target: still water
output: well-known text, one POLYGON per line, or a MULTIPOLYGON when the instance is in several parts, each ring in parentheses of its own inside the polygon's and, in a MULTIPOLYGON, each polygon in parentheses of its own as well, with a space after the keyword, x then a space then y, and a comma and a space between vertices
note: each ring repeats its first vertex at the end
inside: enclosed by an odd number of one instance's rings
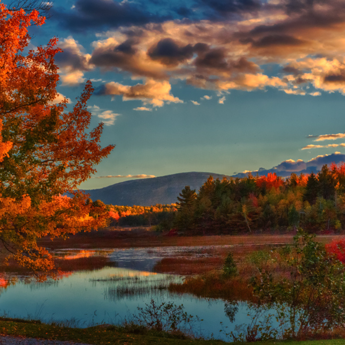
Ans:
MULTIPOLYGON (((199 298, 187 294, 181 295, 170 293, 166 288, 172 282, 182 282, 184 277, 175 275, 161 274, 153 272, 154 263, 160 260, 160 249, 139 249, 104 251, 117 267, 107 267, 93 271, 81 271, 71 273, 57 281, 37 282, 26 283, 19 281, 14 285, 9 287, 0 294, 0 313, 10 317, 29 318, 38 319, 47 322, 51 321, 76 320, 79 327, 86 327, 91 325, 103 323, 112 324, 120 324, 126 320, 131 320, 134 314, 138 314, 137 307, 145 307, 153 298, 157 306, 163 302, 173 302, 177 305, 183 304, 184 309, 187 313, 198 317, 204 320, 194 324, 193 329, 196 334, 207 338, 213 336, 219 339, 227 339, 220 331, 222 322, 228 332, 234 329, 235 325, 246 324, 250 322, 247 305, 243 303, 238 304, 234 322, 230 321, 228 305, 224 300, 199 298)), ((59 255, 90 255, 90 253, 70 250, 64 253, 60 252, 59 255)), ((99 255, 101 251, 94 251, 93 255, 99 255)))

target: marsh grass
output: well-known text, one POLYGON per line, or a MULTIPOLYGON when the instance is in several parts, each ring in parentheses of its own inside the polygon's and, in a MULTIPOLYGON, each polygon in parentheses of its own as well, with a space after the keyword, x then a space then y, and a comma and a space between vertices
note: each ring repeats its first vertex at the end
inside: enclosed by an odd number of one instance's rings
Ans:
POLYGON ((257 301, 253 296, 252 289, 248 286, 248 282, 238 277, 228 279, 223 276, 222 271, 214 271, 202 275, 187 277, 182 284, 171 283, 169 286, 169 291, 178 294, 189 293, 198 297, 215 298, 221 298, 230 301, 257 301))

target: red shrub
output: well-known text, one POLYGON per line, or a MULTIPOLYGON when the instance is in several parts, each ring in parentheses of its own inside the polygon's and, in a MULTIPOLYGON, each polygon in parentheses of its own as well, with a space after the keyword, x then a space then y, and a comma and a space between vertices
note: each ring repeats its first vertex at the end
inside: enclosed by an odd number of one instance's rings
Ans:
POLYGON ((333 240, 330 244, 326 244, 326 251, 330 254, 334 254, 336 255, 338 260, 345 264, 345 239, 340 239, 342 240, 333 240))

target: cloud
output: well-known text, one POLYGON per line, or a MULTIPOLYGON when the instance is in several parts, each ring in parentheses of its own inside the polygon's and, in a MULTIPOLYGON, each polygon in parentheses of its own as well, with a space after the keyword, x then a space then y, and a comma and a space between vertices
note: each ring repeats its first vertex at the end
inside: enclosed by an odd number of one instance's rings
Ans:
POLYGON ((304 161, 299 159, 300 160, 295 161, 291 159, 290 159, 280 163, 277 167, 276 165, 276 170, 279 171, 295 172, 300 171, 306 169, 307 165, 304 161))
POLYGON ((314 136, 309 136, 309 138, 314 138, 314 141, 318 141, 316 142, 330 140, 335 140, 343 138, 345 138, 345 133, 339 133, 337 134, 329 134, 314 136))
POLYGON ((82 33, 89 30, 104 30, 110 28, 117 28, 121 26, 136 25, 143 25, 147 23, 159 23, 169 18, 168 16, 164 16, 153 14, 146 10, 143 5, 139 6, 131 1, 122 1, 120 2, 112 0, 77 0, 72 8, 72 11, 67 12, 60 8, 57 8, 52 11, 52 19, 58 22, 63 29, 67 29, 71 31, 82 33))
POLYGON ((104 120, 102 122, 107 126, 113 125, 115 121, 116 117, 120 116, 120 114, 112 112, 113 111, 108 110, 106 111, 104 111, 97 115, 99 119, 100 118, 104 120))
POLYGON ((56 7, 52 16, 68 29, 80 32, 87 30, 97 30, 97 40, 92 44, 92 54, 86 54, 78 42, 69 37, 63 41, 65 55, 61 54, 58 63, 62 70, 61 78, 64 85, 75 85, 85 80, 83 75, 97 67, 103 72, 114 71, 132 79, 150 80, 157 83, 164 81, 170 84, 182 81, 197 88, 221 92, 233 89, 246 91, 263 90, 269 87, 277 89, 291 95, 308 96, 320 96, 322 91, 330 93, 337 92, 345 94, 345 4, 343 0, 196 0, 171 7, 168 15, 166 1, 148 0, 142 3, 131 1, 97 0, 77 0, 74 9, 66 13, 56 7), (278 67, 269 70, 268 65, 278 67))
POLYGON ((316 145, 310 144, 312 145, 308 145, 302 148, 301 150, 314 149, 318 148, 322 148, 325 146, 321 145, 316 145))
POLYGON ((317 167, 319 170, 323 165, 328 164, 334 163, 337 164, 343 162, 345 162, 345 155, 340 153, 341 152, 336 152, 332 154, 320 155, 310 160, 306 163, 307 165, 307 167, 312 167, 310 166, 317 167))
POLYGON ((183 101, 176 97, 170 94, 171 86, 169 82, 165 81, 160 81, 148 80, 143 84, 137 84, 133 86, 123 85, 119 83, 113 82, 108 83, 99 88, 95 95, 103 95, 122 96, 123 101, 134 100, 141 100, 144 105, 150 104, 154 107, 162 107, 166 103, 183 103, 183 101))
POLYGON ((219 97, 218 103, 220 104, 224 104, 224 103, 226 99, 226 97, 224 96, 220 98, 219 97))
POLYGON ((62 83, 63 86, 72 86, 77 85, 85 81, 84 72, 91 71, 94 67, 94 65, 90 64, 91 55, 83 53, 84 49, 71 35, 59 43, 59 47, 64 51, 56 55, 55 59, 60 71, 62 83))
POLYGON ((213 96, 205 95, 199 99, 204 100, 210 100, 213 98, 211 97, 213 96))
POLYGON ((339 143, 341 144, 336 144, 320 145, 308 145, 302 148, 301 150, 311 149, 320 148, 330 148, 341 147, 345 147, 345 143, 339 143))
POLYGON ((152 111, 152 109, 151 108, 143 107, 136 107, 138 108, 134 108, 133 110, 138 111, 152 111))
POLYGON ((163 64, 169 66, 175 66, 187 60, 192 58, 194 53, 195 48, 190 44, 183 46, 178 45, 174 39, 170 38, 164 38, 158 42, 153 46, 148 49, 148 54, 152 60, 158 60, 163 64))
POLYGON ((293 173, 299 173, 309 174, 312 172, 317 173, 325 164, 329 165, 333 163, 337 164, 341 163, 345 163, 345 154, 338 152, 334 152, 336 153, 325 155, 321 155, 317 156, 306 162, 300 159, 296 161, 291 159, 282 162, 278 165, 270 169, 261 168, 255 171, 249 171, 247 170, 242 173, 240 173, 233 176, 238 177, 245 177, 249 173, 256 174, 260 176, 266 175, 269 173, 275 173, 279 176, 284 177, 289 177, 293 173))
POLYGON ((85 82, 84 73, 80 71, 75 71, 64 75, 61 75, 60 80, 61 78, 62 84, 60 85, 65 86, 75 86, 85 82))
POLYGON ((95 178, 99 179, 108 178, 154 178, 157 176, 153 175, 140 174, 136 175, 110 175, 102 176, 92 177, 95 178))
POLYGON ((92 115, 96 116, 101 119, 102 119, 102 122, 107 126, 109 126, 114 125, 115 121, 118 116, 121 116, 121 114, 115 113, 110 110, 104 110, 99 107, 100 106, 94 105, 93 106, 89 106, 87 107, 90 112, 92 113, 92 115))
POLYGON ((50 103, 53 104, 58 104, 66 100, 68 104, 71 104, 72 103, 70 98, 66 98, 63 94, 59 93, 57 93, 57 95, 55 99, 50 103))
POLYGON ((195 105, 200 105, 200 103, 196 101, 192 100, 190 101, 195 105))

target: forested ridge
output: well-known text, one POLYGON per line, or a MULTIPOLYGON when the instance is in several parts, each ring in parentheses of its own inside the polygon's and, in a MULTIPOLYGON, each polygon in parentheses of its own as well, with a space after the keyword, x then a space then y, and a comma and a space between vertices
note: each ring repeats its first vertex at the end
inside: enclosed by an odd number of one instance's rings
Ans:
POLYGON ((345 164, 337 165, 333 164, 329 166, 324 165, 318 174, 300 175, 293 174, 285 180, 273 173, 260 177, 249 175, 244 178, 214 179, 210 176, 197 193, 187 186, 183 189, 178 198, 178 208, 172 223, 173 228, 184 234, 204 234, 211 233, 220 234, 224 233, 229 234, 248 233, 261 231, 292 230, 301 227, 310 232, 329 231, 339 231, 345 227, 345 164))

